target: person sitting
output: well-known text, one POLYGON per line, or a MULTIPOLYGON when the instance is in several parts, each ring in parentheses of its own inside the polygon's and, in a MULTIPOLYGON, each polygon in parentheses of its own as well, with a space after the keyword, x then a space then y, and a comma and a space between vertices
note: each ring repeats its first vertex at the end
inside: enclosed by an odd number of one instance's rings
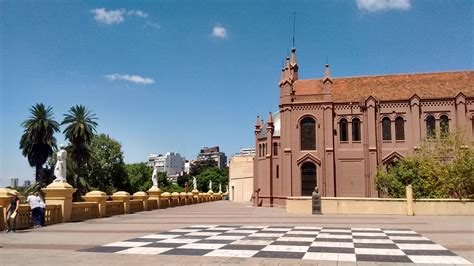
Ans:
POLYGON ((6 225, 7 227, 5 231, 7 233, 11 231, 15 232, 16 230, 16 222, 18 211, 18 209, 20 205, 20 200, 18 196, 18 192, 14 191, 13 192, 9 192, 9 194, 12 194, 12 197, 11 197, 9 206, 7 210, 6 217, 6 225))

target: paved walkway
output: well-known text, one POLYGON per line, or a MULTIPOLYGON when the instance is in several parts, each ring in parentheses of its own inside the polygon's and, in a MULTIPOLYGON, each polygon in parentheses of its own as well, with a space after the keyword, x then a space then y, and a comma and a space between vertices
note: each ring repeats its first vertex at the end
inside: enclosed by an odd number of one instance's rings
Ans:
MULTIPOLYGON (((389 238, 393 231, 387 229, 407 229, 403 232, 415 231, 422 237, 429 239, 457 255, 474 263, 474 216, 419 216, 409 217, 405 216, 339 215, 306 216, 286 214, 283 208, 256 208, 243 204, 221 201, 216 202, 165 209, 75 223, 59 224, 38 229, 24 230, 16 233, 0 234, 0 265, 30 265, 107 264, 128 265, 137 263, 155 265, 159 264, 176 265, 219 264, 230 265, 235 264, 258 265, 355 265, 350 261, 305 260, 297 259, 279 259, 272 256, 253 256, 259 252, 245 254, 253 254, 250 258, 176 255, 157 255, 122 254, 102 252, 86 252, 80 250, 90 250, 102 246, 119 242, 137 242, 129 240, 157 234, 166 235, 166 231, 188 227, 186 234, 192 233, 189 228, 198 225, 200 230, 207 229, 201 225, 213 225, 230 230, 237 230, 241 227, 256 226, 261 230, 275 228, 286 228, 285 235, 290 231, 303 231, 298 229, 308 227, 310 231, 325 231, 329 235, 343 236, 348 234, 350 230, 355 246, 355 233, 361 228, 383 229, 384 234, 389 238)), ((388 263, 358 261, 356 265, 375 265, 388 263)), ((322 251, 317 244, 310 249, 317 253, 322 251)), ((262 249, 266 248, 268 252, 282 247, 260 247, 262 249)), ((376 232, 359 232, 367 236, 376 232)), ((370 252, 363 247, 358 246, 364 252, 370 252)), ((240 233, 233 232, 234 238, 240 233)), ((233 250, 233 254, 244 254, 237 252, 233 250)))

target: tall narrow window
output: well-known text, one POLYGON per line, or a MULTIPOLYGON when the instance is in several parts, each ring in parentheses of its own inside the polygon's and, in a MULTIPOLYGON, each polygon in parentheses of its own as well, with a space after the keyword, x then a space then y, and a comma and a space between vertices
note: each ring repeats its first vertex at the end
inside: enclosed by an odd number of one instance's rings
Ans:
POLYGON ((427 138, 431 139, 436 138, 436 124, 434 116, 430 115, 426 117, 426 124, 427 138))
POLYGON ((273 154, 274 156, 278 156, 278 144, 279 143, 275 142, 273 144, 273 154))
POLYGON ((315 150, 316 148, 316 125, 315 120, 309 117, 305 117, 300 123, 300 134, 301 150, 315 150))
POLYGON ((276 165, 276 178, 279 178, 279 165, 276 165))
POLYGON ((446 137, 449 132, 449 119, 447 115, 442 115, 440 118, 440 129, 441 137, 444 138, 446 137))
POLYGON ((317 185, 317 176, 316 167, 313 163, 307 162, 301 166, 301 185, 302 191, 301 195, 304 196, 311 196, 314 190, 317 185))
POLYGON ((262 146, 263 145, 259 144, 258 157, 261 157, 262 151, 262 146))
POLYGON ((404 121, 403 117, 400 117, 400 116, 395 119, 395 126, 396 140, 405 140, 404 127, 404 121))
POLYGON ((341 142, 345 142, 348 141, 348 123, 347 119, 343 118, 340 121, 340 140, 341 142))
POLYGON ((390 118, 386 117, 382 119, 382 139, 385 140, 390 140, 392 139, 391 132, 391 123, 390 118))
POLYGON ((352 141, 360 141, 361 139, 360 118, 355 118, 353 119, 352 120, 352 141))

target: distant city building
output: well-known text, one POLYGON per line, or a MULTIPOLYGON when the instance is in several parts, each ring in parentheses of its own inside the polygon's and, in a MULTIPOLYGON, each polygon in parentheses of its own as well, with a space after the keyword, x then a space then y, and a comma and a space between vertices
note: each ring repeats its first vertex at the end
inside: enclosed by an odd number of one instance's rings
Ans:
POLYGON ((159 172, 164 172, 170 177, 176 177, 180 175, 184 171, 185 163, 185 158, 181 157, 179 153, 169 152, 164 155, 160 154, 151 154, 148 158, 148 165, 157 168, 159 172))
POLYGON ((29 180, 25 180, 23 186, 24 187, 30 187, 31 185, 31 181, 29 180))
POLYGON ((253 171, 254 163, 255 149, 241 149, 240 153, 234 156, 232 156, 229 162, 229 195, 231 201, 242 202, 250 201, 252 196, 253 190, 253 171))
POLYGON ((185 163, 184 168, 184 172, 187 174, 189 174, 192 164, 196 161, 193 160, 186 160, 185 163))
POLYGON ((214 146, 216 147, 205 147, 201 149, 199 154, 197 157, 197 161, 209 160, 213 160, 217 162, 217 167, 220 169, 225 168, 227 163, 227 157, 224 153, 219 151, 219 146, 214 146))
POLYGON ((11 178, 11 187, 18 187, 19 185, 19 179, 17 178, 11 178))

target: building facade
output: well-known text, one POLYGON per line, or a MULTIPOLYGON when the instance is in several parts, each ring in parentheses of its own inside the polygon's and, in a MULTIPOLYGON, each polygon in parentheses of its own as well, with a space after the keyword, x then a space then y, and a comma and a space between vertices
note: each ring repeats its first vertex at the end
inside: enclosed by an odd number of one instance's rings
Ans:
POLYGON ((379 197, 374 185, 376 170, 404 157, 414 155, 424 138, 435 138, 456 128, 462 128, 474 143, 474 71, 466 71, 340 78, 332 78, 327 64, 322 79, 299 80, 295 49, 293 47, 291 58, 287 57, 279 85, 280 93, 279 110, 269 115, 266 122, 257 117, 255 128, 255 139, 256 151, 254 167, 254 192, 258 191, 259 200, 264 206, 284 205, 287 196, 309 196, 317 185, 323 196, 332 197, 379 197))
POLYGON ((176 177, 180 175, 184 172, 185 162, 185 158, 181 157, 179 153, 169 152, 164 155, 160 154, 151 154, 148 158, 148 165, 157 168, 158 172, 166 172, 168 177, 176 177))
POLYGON ((231 201, 242 202, 246 202, 251 201, 253 190, 253 160, 255 155, 255 151, 252 147, 248 149, 241 149, 240 153, 237 154, 231 157, 229 161, 229 198, 231 201))
POLYGON ((225 168, 227 165, 227 157, 224 153, 219 151, 219 146, 214 146, 216 147, 204 147, 204 148, 200 150, 200 152, 197 157, 196 161, 209 160, 213 160, 217 162, 217 167, 220 169, 225 168))
POLYGON ((11 178, 11 187, 14 188, 19 186, 19 179, 17 178, 11 178))

